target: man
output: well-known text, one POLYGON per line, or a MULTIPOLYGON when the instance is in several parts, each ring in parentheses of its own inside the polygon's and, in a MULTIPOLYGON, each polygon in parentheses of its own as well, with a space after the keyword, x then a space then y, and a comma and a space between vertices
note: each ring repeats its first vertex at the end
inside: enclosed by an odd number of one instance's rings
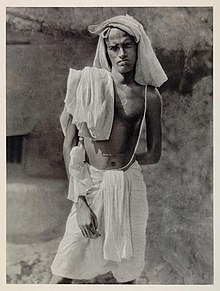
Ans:
POLYGON ((64 111, 61 117, 61 123, 65 137, 64 142, 64 158, 69 181, 69 189, 68 196, 74 203, 66 225, 66 230, 51 268, 53 275, 50 283, 70 283, 72 279, 90 279, 96 276, 111 271, 118 283, 129 283, 139 277, 144 267, 145 243, 145 230, 147 225, 148 209, 145 185, 139 164, 153 164, 159 161, 161 153, 161 98, 157 89, 167 78, 156 57, 141 24, 129 16, 116 16, 96 26, 90 26, 90 32, 100 34, 93 68, 86 67, 81 71, 71 70, 68 80, 64 111), (136 153, 144 121, 147 129, 147 152, 136 153))

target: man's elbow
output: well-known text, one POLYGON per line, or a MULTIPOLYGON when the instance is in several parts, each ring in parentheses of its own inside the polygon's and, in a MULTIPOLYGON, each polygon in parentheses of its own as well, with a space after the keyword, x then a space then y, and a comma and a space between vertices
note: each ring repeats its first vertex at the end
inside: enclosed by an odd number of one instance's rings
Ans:
POLYGON ((71 151, 71 148, 70 144, 64 142, 63 147, 63 156, 65 157, 69 155, 71 151))
POLYGON ((161 151, 157 151, 157 153, 156 151, 152 157, 152 164, 156 164, 160 161, 161 155, 161 151))

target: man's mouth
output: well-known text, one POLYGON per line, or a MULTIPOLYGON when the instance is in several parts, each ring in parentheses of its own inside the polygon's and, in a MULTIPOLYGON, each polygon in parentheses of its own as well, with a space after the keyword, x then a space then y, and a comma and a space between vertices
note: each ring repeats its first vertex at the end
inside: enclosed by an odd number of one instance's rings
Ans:
POLYGON ((123 59, 125 60, 121 60, 117 62, 117 63, 121 65, 126 64, 130 61, 127 59, 123 59))

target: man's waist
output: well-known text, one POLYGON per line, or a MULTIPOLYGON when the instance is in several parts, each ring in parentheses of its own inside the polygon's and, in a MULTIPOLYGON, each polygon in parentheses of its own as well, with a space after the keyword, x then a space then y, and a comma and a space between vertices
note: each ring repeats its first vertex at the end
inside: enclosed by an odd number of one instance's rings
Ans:
POLYGON ((92 159, 90 158, 86 158, 86 162, 90 165, 100 170, 104 170, 102 171, 109 170, 126 170, 135 160, 135 155, 132 157, 131 155, 125 154, 101 154, 94 157, 92 159))

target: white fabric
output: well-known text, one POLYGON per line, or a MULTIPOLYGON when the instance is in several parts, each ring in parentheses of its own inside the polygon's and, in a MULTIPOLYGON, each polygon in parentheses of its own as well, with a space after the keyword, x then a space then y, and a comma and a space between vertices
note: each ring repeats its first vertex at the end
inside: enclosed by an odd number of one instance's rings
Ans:
POLYGON ((69 113, 73 116, 72 123, 76 125, 79 131, 79 135, 85 137, 90 137, 96 140, 108 140, 111 132, 113 122, 114 110, 114 91, 113 80, 109 72, 105 70, 91 67, 86 67, 82 70, 78 70, 70 69, 67 84, 67 89, 65 101, 65 107, 60 119, 64 135, 65 135, 69 117, 69 113))
POLYGON ((58 250, 51 267, 52 273, 59 276, 75 279, 90 279, 101 274, 111 271, 118 282, 125 282, 139 277, 144 267, 145 261, 145 249, 146 237, 145 232, 147 224, 148 210, 146 188, 139 164, 135 161, 127 171, 115 170, 110 170, 102 171, 88 165, 88 169, 93 185, 87 196, 87 202, 96 215, 98 222, 98 227, 97 231, 101 234, 101 238, 93 239, 84 238, 77 224, 75 204, 74 204, 67 220, 66 228, 64 236, 60 243, 58 250), (124 223, 129 220, 129 224, 124 223))
MULTIPOLYGON (((106 233, 103 250, 104 255, 104 259, 115 261, 120 261, 132 257, 132 249, 130 225, 129 210, 129 186, 124 177, 124 172, 122 171, 108 170, 110 171, 103 171, 103 181, 105 189, 103 192, 105 227, 105 233, 106 233)), ((91 178, 89 174, 88 166, 85 162, 82 167, 81 162, 76 161, 72 165, 73 172, 70 170, 71 175, 69 189, 68 198, 76 202, 79 195, 85 196, 93 186, 91 178), (76 167, 81 167, 80 169, 76 167)), ((77 148, 75 159, 81 155, 83 149, 77 148)))
POLYGON ((91 179, 89 175, 88 169, 85 163, 85 150, 82 143, 80 142, 77 146, 73 147, 70 153, 69 173, 70 173, 69 179, 68 198, 68 199, 74 201, 72 202, 77 202, 79 196, 86 196, 88 191, 92 188, 92 183, 91 179))
POLYGON ((137 21, 132 17, 128 15, 124 16, 116 16, 109 19, 98 25, 90 25, 88 29, 92 33, 99 35, 99 39, 93 66, 98 68, 102 68, 111 71, 111 69, 108 63, 106 56, 106 52, 104 40, 108 35, 109 29, 110 27, 118 28, 126 32, 130 35, 134 36, 135 40, 138 44, 138 54, 135 71, 135 77, 136 82, 142 85, 151 85, 156 87, 160 87, 166 80, 167 82, 167 77, 158 60, 153 50, 149 39, 144 30, 143 26, 137 21))
POLYGON ((131 238, 130 222, 129 211, 129 196, 130 192, 129 185, 129 181, 125 177, 124 172, 122 171, 109 170, 103 172, 103 178, 105 192, 103 190, 104 213, 104 221, 105 237, 103 251, 103 255, 104 259, 113 261, 120 262, 124 259, 129 259, 133 254, 131 238))

